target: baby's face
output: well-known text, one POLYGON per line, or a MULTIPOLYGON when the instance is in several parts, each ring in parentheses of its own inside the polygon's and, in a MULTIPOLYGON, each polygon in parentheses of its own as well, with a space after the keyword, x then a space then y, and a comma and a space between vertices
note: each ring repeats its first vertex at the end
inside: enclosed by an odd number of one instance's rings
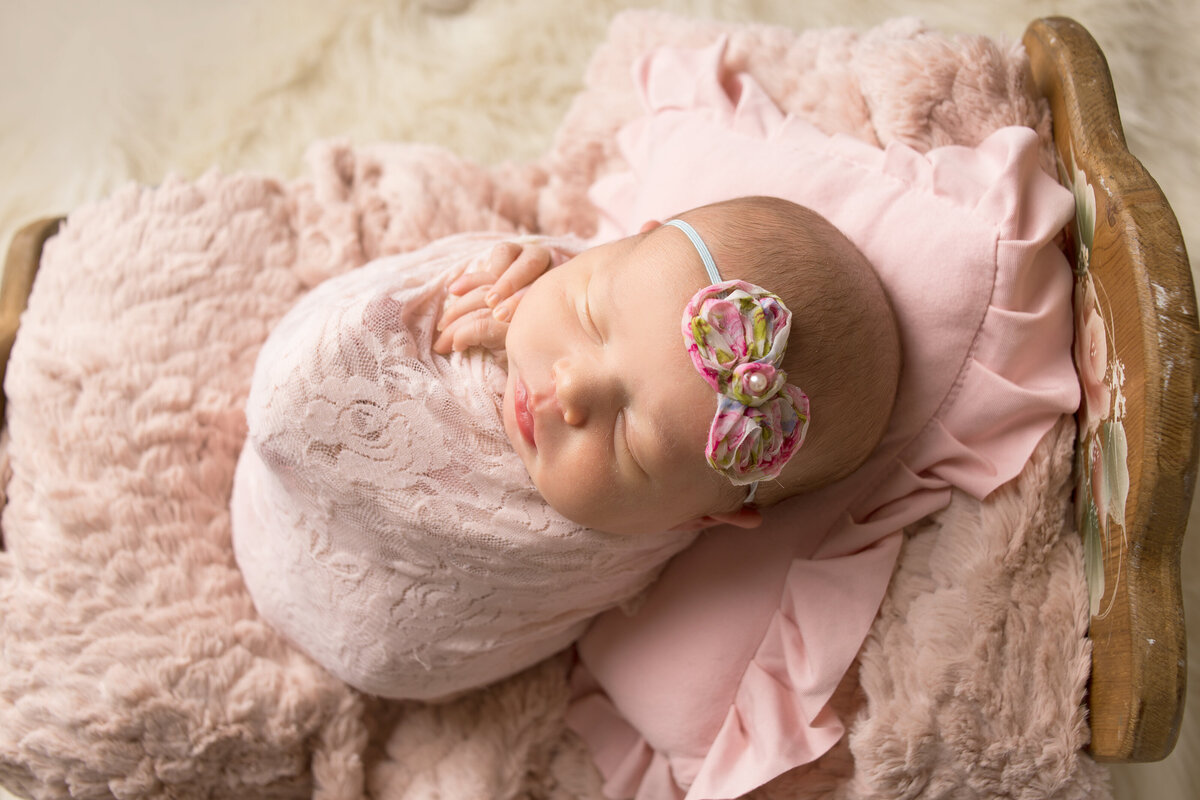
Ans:
POLYGON ((529 289, 514 315, 506 340, 509 373, 503 408, 505 430, 543 497, 557 511, 577 523, 616 534, 666 530, 719 511, 727 511, 733 494, 729 482, 708 465, 703 452, 716 407, 716 395, 691 365, 680 330, 683 307, 693 294, 708 283, 701 260, 681 232, 670 228, 592 248, 540 278, 529 289))

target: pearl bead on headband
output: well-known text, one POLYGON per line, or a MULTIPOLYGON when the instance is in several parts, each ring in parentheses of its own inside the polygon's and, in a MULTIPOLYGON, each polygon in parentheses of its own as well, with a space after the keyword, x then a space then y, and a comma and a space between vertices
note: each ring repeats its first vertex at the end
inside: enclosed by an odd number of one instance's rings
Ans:
POLYGON ((699 253, 712 284, 698 291, 686 305, 682 319, 683 339, 696 370, 718 393, 718 408, 709 432, 706 455, 709 464, 736 485, 751 485, 746 503, 752 502, 760 480, 776 478, 804 441, 810 418, 809 399, 801 389, 789 383, 782 367, 791 325, 791 312, 778 296, 754 284, 737 280, 723 281, 709 250, 692 225, 675 218, 664 224, 681 229, 699 253))

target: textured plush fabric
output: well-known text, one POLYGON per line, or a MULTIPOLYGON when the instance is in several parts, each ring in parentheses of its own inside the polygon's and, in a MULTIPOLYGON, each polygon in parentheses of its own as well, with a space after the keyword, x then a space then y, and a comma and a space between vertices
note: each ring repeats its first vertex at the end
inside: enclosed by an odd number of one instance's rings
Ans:
MULTIPOLYGON (((149 189, 128 188, 102 203, 78 210, 49 250, 11 363, 5 552, 1 556, 0 782, 28 796, 89 797, 598 797, 599 779, 577 741, 563 730, 567 662, 553 659, 503 683, 440 706, 381 703, 359 696, 299 654, 257 617, 231 557, 227 505, 252 363, 269 329, 308 287, 380 255, 412 249, 449 232, 487 228, 589 234, 596 223, 585 192, 595 176, 618 168, 611 133, 637 111, 627 66, 647 44, 704 43, 719 27, 634 15, 618 20, 551 152, 536 165, 484 169, 435 148, 322 146, 313 152, 308 177, 294 184, 217 174, 149 189)), ((774 797, 986 796, 1031 793, 1065 797, 1103 796, 1104 776, 1078 749, 1083 743, 1084 601, 1078 547, 1063 523, 1068 455, 1063 436, 1036 453, 1018 487, 981 503, 961 497, 937 525, 914 535, 861 661, 861 688, 850 674, 833 699, 851 731, 825 757, 761 792, 774 797), (989 670, 1012 664, 1004 682, 989 670)), ((862 35, 846 31, 735 30, 730 44, 777 102, 830 130, 860 133, 870 141, 979 141, 982 125, 952 112, 955 107, 1036 113, 1023 91, 1020 56, 981 39, 949 41, 903 23, 862 35), (948 85, 956 89, 953 104, 920 102, 920 90, 940 98, 948 85)))

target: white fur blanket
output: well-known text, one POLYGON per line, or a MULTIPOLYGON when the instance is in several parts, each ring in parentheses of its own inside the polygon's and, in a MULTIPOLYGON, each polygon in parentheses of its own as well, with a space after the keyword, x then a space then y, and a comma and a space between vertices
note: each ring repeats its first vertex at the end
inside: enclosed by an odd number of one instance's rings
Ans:
MULTIPOLYGON (((598 798, 598 778, 580 744, 563 729, 567 659, 561 656, 495 686, 440 706, 378 702, 355 694, 298 654, 256 617, 229 551, 228 488, 245 429, 242 409, 254 358, 269 328, 307 287, 381 254, 411 249, 448 232, 482 227, 587 233, 593 221, 583 191, 613 163, 612 131, 635 110, 625 67, 647 44, 702 42, 719 28, 650 16, 621 17, 548 156, 530 164, 485 168, 434 147, 331 144, 312 150, 309 177, 292 183, 245 175, 209 174, 195 182, 169 181, 157 189, 127 187, 106 201, 77 210, 47 252, 10 366, 5 551, 1 556, 0 782, 27 796, 417 798, 598 798)), ((824 758, 756 793, 763 797, 1103 797, 1106 774, 1078 750, 1087 741, 1082 703, 1088 660, 1080 547, 1066 520, 1072 429, 1066 422, 1046 438, 1022 476, 981 505, 963 498, 911 536, 876 627, 835 700, 852 733, 824 758)), ((730 47, 783 106, 824 126, 883 142, 898 137, 919 148, 946 141, 972 142, 1000 123, 1045 124, 1044 109, 1027 98, 1019 54, 982 39, 947 40, 900 22, 861 36, 844 30, 796 34, 769 28, 737 29, 730 47)))

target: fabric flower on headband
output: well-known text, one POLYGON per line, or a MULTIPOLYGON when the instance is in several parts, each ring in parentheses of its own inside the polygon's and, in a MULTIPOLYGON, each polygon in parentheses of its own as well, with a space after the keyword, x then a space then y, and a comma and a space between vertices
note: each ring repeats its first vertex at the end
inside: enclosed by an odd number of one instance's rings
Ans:
POLYGON ((791 326, 791 313, 777 295, 745 281, 733 280, 712 284, 695 294, 684 309, 682 331, 690 357, 699 374, 718 392, 718 409, 709 432, 706 454, 709 464, 739 486, 777 477, 803 442, 809 422, 809 399, 803 391, 787 382, 787 374, 781 367, 791 326))

